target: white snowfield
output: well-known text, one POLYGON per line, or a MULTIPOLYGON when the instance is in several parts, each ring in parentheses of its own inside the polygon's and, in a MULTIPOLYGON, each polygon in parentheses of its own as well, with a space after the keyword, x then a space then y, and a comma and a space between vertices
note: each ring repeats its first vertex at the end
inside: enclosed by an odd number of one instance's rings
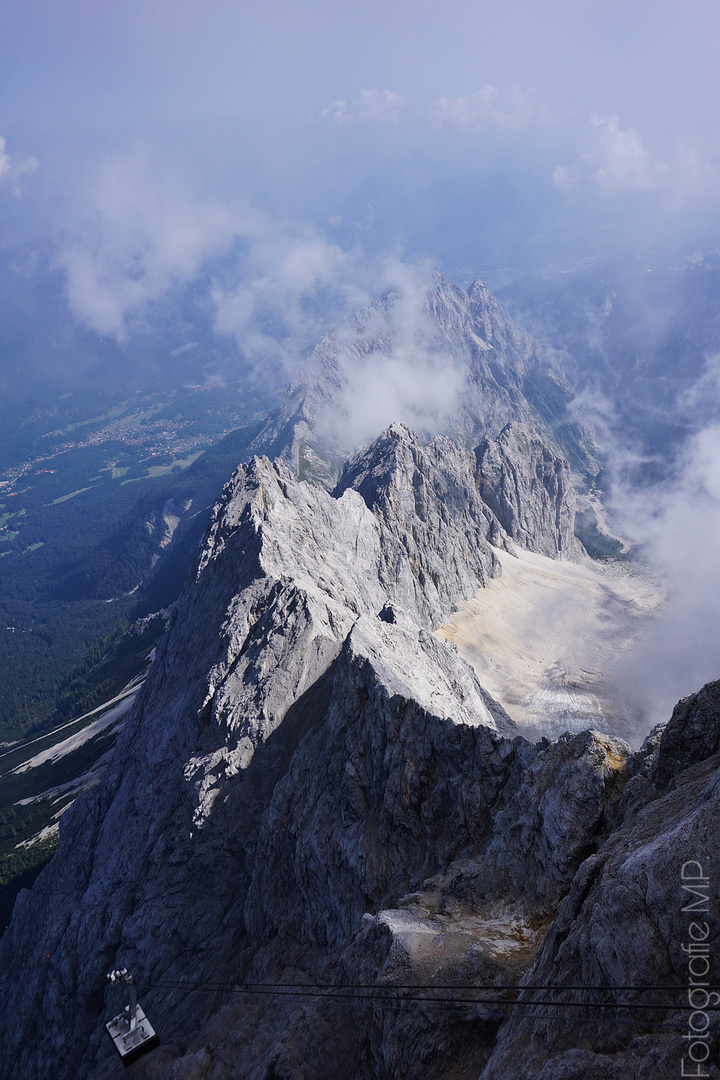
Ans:
POLYGON ((435 634, 457 644, 460 654, 473 666, 483 686, 499 701, 529 738, 547 735, 554 738, 564 731, 579 731, 589 727, 629 738, 633 735, 633 719, 611 675, 617 658, 636 644, 653 613, 657 612, 664 600, 663 589, 628 565, 558 561, 517 548, 517 558, 498 550, 504 573, 476 593, 435 634))

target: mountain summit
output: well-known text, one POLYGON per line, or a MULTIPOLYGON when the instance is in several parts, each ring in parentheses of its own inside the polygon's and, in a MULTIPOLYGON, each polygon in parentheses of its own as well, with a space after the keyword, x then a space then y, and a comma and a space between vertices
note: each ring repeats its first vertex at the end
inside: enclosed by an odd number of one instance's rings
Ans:
POLYGON ((273 415, 252 444, 255 451, 281 457, 301 479, 314 479, 332 488, 344 460, 359 447, 371 441, 393 420, 402 419, 425 438, 444 433, 464 447, 475 446, 483 435, 496 436, 508 422, 519 421, 547 438, 582 471, 598 471, 591 452, 592 440, 567 410, 575 392, 550 350, 513 323, 483 282, 475 282, 466 290, 436 275, 431 286, 425 290, 390 291, 328 332, 295 377, 282 407, 273 415))

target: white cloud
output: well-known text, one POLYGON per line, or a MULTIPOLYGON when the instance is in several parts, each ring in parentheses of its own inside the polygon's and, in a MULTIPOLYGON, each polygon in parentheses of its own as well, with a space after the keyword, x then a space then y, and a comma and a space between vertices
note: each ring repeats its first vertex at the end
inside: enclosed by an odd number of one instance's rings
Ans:
POLYGON ((720 474, 720 424, 711 423, 689 440, 676 476, 671 482, 649 488, 628 488, 619 483, 613 491, 612 506, 622 533, 639 545, 642 555, 666 584, 669 598, 659 617, 653 621, 639 647, 618 665, 617 679, 644 718, 647 726, 668 719, 675 702, 710 680, 720 678, 720 474))
POLYGON ((390 258, 377 268, 378 281, 393 297, 383 308, 370 308, 334 332, 337 347, 337 392, 324 413, 316 419, 316 431, 349 450, 369 442, 394 421, 403 421, 424 437, 431 437, 444 427, 447 420, 458 408, 467 378, 467 368, 457 356, 450 356, 426 310, 428 291, 432 283, 429 267, 414 267, 390 258))
POLYGON ((639 644, 621 658, 612 672, 622 699, 627 702, 641 734, 657 723, 667 721, 678 698, 698 690, 707 681, 720 678, 720 438, 720 359, 715 356, 708 359, 705 372, 692 388, 679 397, 676 416, 685 418, 696 428, 678 456, 672 477, 662 482, 650 484, 637 478, 648 474, 648 466, 666 469, 669 460, 660 452, 654 457, 642 454, 618 433, 616 411, 611 400, 588 390, 573 401, 578 420, 595 433, 606 464, 605 474, 609 490, 607 501, 613 533, 630 541, 646 570, 664 586, 668 601, 642 629, 639 644))
POLYGON ((229 205, 217 199, 197 198, 170 182, 137 153, 106 161, 92 186, 82 218, 64 238, 56 261, 65 272, 68 298, 75 315, 101 334, 123 338, 136 320, 140 320, 174 288, 206 274, 205 299, 214 306, 216 331, 235 338, 240 349, 250 357, 291 351, 298 340, 318 333, 313 301, 319 289, 348 303, 366 301, 366 294, 358 287, 359 257, 330 242, 313 229, 278 220, 242 204, 229 205), (221 282, 217 269, 217 258, 225 257, 221 282))
POLYGON ((142 158, 132 155, 106 161, 91 189, 81 224, 71 231, 57 260, 66 273, 68 298, 74 313, 102 334, 123 337, 128 323, 148 304, 163 297, 172 286, 192 279, 208 257, 227 250, 235 236, 252 225, 252 215, 232 210, 215 199, 195 199, 157 178, 142 158))
POLYGON ((354 357, 346 356, 342 365, 343 388, 334 405, 333 413, 319 428, 328 432, 344 446, 353 447, 368 443, 393 422, 400 420, 423 436, 430 437, 442 429, 445 420, 457 409, 466 381, 465 373, 453 359, 443 354, 399 344, 391 353, 382 352, 370 354, 359 366, 354 357))
POLYGON ((292 367, 297 360, 299 350, 315 342, 324 328, 317 312, 315 302, 320 293, 341 312, 366 302, 367 294, 362 287, 363 265, 359 252, 347 252, 309 228, 279 223, 263 217, 262 227, 245 236, 246 250, 241 263, 237 265, 236 281, 232 286, 215 284, 209 293, 216 309, 215 328, 217 332, 233 337, 242 351, 261 360, 271 357, 292 367))
POLYGON ((336 101, 321 111, 321 119, 330 120, 340 125, 356 123, 395 123, 400 119, 405 107, 405 102, 401 95, 393 91, 376 89, 362 90, 358 98, 350 103, 341 99, 336 101))
POLYGON ((570 166, 559 166, 554 170, 553 179, 556 186, 567 191, 589 180, 601 194, 609 195, 627 191, 651 190, 656 187, 661 174, 667 170, 667 166, 655 159, 644 146, 638 133, 633 128, 621 129, 618 116, 602 117, 595 114, 589 122, 594 140, 591 149, 577 158, 570 166))
POLYGON ((536 102, 533 94, 526 94, 517 88, 504 93, 494 86, 486 83, 479 91, 467 96, 451 99, 442 96, 429 106, 429 118, 435 127, 451 127, 461 131, 479 131, 488 126, 500 129, 518 129, 533 123, 549 123, 552 118, 550 108, 536 102))
POLYGON ((36 158, 16 153, 8 153, 6 138, 0 136, 0 182, 8 185, 12 193, 18 198, 22 193, 22 178, 34 172, 38 167, 38 162, 36 158))
POLYGON ((670 161, 663 161, 647 149, 637 131, 632 128, 621 128, 617 115, 606 117, 595 115, 590 120, 590 149, 580 155, 571 164, 557 166, 553 172, 555 186, 567 192, 590 184, 601 196, 611 196, 634 192, 657 191, 680 202, 702 194, 717 172, 689 141, 679 142, 670 161))
POLYGON ((534 92, 524 92, 517 88, 504 92, 494 85, 486 84, 477 91, 469 95, 456 98, 440 97, 428 105, 411 108, 397 92, 375 89, 362 91, 357 99, 351 102, 340 99, 321 111, 321 118, 342 125, 359 123, 394 124, 402 119, 425 125, 430 124, 434 129, 450 128, 462 132, 478 132, 485 128, 516 130, 532 124, 546 124, 552 121, 551 109, 536 101, 534 92))

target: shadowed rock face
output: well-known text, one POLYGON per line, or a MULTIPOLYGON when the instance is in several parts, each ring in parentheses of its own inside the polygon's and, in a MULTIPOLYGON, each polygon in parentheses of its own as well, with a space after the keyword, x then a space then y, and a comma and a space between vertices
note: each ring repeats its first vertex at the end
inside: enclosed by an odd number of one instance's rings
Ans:
POLYGON ((720 748, 720 683, 709 683, 700 692, 682 700, 676 705, 653 763, 652 779, 661 788, 672 785, 675 778, 690 766, 714 756, 720 748))
MULTIPOLYGON (((681 701, 665 729, 653 732, 642 749, 628 761, 627 780, 597 853, 584 860, 557 912, 529 981, 539 985, 690 986, 688 946, 701 935, 710 964, 706 980, 718 984, 720 841, 717 825, 720 795, 720 757, 713 734, 720 722, 720 681, 681 701), (699 883, 697 893, 683 888, 683 864, 697 861, 709 880, 699 883), (695 903, 695 912, 682 910, 695 903)), ((666 1019, 677 1023, 676 1029, 625 1023, 638 1018, 636 1009, 608 1013, 625 1024, 591 1023, 602 1013, 590 1011, 588 1023, 548 1019, 515 1023, 502 1030, 481 1080, 502 1080, 511 1075, 519 1080, 564 1080, 568 1077, 679 1077, 684 1056, 686 1074, 692 1071, 687 1035, 689 1010, 671 1009, 645 1013, 647 1020, 666 1019)), ((615 1001, 635 1003, 647 1000, 672 1006, 688 1005, 687 992, 655 990, 642 994, 635 991, 615 992, 615 1001)), ((716 1059, 718 1030, 716 1013, 709 1016, 711 1063, 716 1059)), ((582 999, 586 994, 562 993, 564 1000, 582 999)), ((705 1075, 720 1076, 713 1064, 705 1075)), ((698 873, 692 865, 685 873, 698 873)), ((701 1015, 694 1023, 704 1026, 701 1015)))
MULTIPOLYGON (((237 470, 216 507, 197 565, 102 783, 79 798, 62 820, 60 850, 30 892, 20 895, 10 928, 0 943, 0 987, 13 1012, 0 1026, 0 1076, 5 1080, 112 1078, 119 1067, 102 1025, 122 1004, 103 980, 110 967, 128 966, 140 987, 142 1003, 161 1037, 161 1047, 134 1065, 137 1078, 164 1080, 393 1079, 534 1078, 605 1075, 676 1076, 672 1036, 655 1035, 652 1049, 642 1033, 528 1020, 501 1027, 495 1010, 462 1003, 443 1008, 419 999, 401 1007, 336 998, 225 994, 207 988, 236 981, 427 986, 538 982, 682 983, 683 901, 677 898, 677 866, 699 848, 715 858, 717 701, 715 684, 679 706, 669 725, 634 755, 624 742, 589 731, 534 745, 525 740, 454 649, 429 631, 495 571, 490 539, 508 544, 502 527, 475 484, 471 457, 441 438, 424 447, 407 429, 396 425, 349 465, 334 496, 297 481, 283 465, 259 458, 237 470)), ((520 488, 517 512, 528 516, 520 488)))
POLYGON ((476 450, 476 481, 481 497, 494 512, 506 533, 519 544, 531 551, 552 557, 562 556, 572 558, 583 550, 574 535, 575 515, 575 494, 569 464, 554 452, 545 439, 521 424, 513 422, 505 426, 497 438, 484 438, 476 450))

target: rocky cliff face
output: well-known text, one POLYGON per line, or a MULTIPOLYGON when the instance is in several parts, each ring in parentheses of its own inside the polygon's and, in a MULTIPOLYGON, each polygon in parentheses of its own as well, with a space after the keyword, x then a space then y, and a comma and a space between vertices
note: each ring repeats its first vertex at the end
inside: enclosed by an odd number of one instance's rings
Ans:
MULTIPOLYGON (((558 910, 528 982, 558 986, 611 986, 627 988, 593 1000, 618 1001, 621 1007, 603 1010, 578 1007, 526 1010, 530 1017, 503 1029, 481 1080, 582 1077, 590 1078, 701 1075, 717 1077, 718 1020, 703 987, 717 984, 718 915, 720 851, 717 824, 720 771, 717 736, 720 719, 720 683, 713 683, 678 704, 668 725, 648 738, 644 748, 627 761, 625 783, 598 851, 583 862, 558 910), (639 1008, 648 1001, 661 1008, 639 1008), (688 999, 694 985, 699 991, 688 999), (531 1018, 542 1011, 545 1018, 531 1018)), ((561 994, 564 1001, 587 1001, 587 992, 572 990, 561 994)), ((531 990, 520 996, 530 1000, 531 990)))
POLYGON ((438 625, 440 612, 454 607, 500 571, 492 545, 508 547, 508 540, 490 506, 480 498, 473 478, 471 457, 448 439, 440 436, 424 447, 405 425, 395 424, 366 451, 347 462, 334 494, 341 497, 347 490, 357 490, 379 524, 382 550, 386 553, 387 566, 382 572, 386 587, 392 591, 405 563, 414 569, 415 607, 424 612, 430 625, 438 625))
MULTIPOLYGON (((442 437, 426 446, 399 424, 347 465, 335 494, 298 482, 284 465, 259 458, 237 470, 217 506, 194 573, 102 784, 80 797, 61 822, 61 849, 30 892, 21 894, 10 928, 0 943, 0 987, 13 1012, 0 1028, 0 1077, 27 1080, 113 1077, 119 1067, 102 1025, 121 1005, 103 978, 111 966, 129 966, 162 1045, 134 1066, 137 1077, 178 1080, 393 1079, 487 1077, 632 1076, 636 1060, 663 1078, 677 1075, 672 1032, 655 1034, 652 1049, 642 1030, 533 1019, 528 1012, 504 1025, 495 999, 516 983, 679 983, 683 918, 673 904, 676 871, 702 841, 712 859, 711 821, 715 808, 718 689, 680 707, 666 730, 634 755, 622 741, 590 732, 533 744, 524 739, 453 648, 430 633, 434 625, 496 572, 491 543, 511 544, 475 475, 476 458, 442 437), (398 987, 392 1000, 369 999, 362 987, 398 987), (232 994, 229 985, 265 983, 273 989, 232 994), (497 986, 480 994, 457 991, 447 1003, 447 987, 497 986)), ((492 492, 503 514, 503 497, 534 542, 561 545, 559 517, 548 510, 562 494, 543 483, 541 492, 520 483, 513 497, 492 492)), ((518 446, 497 451, 505 463, 518 446)))
POLYGON ((574 535, 575 513, 576 508, 573 480, 568 462, 558 456, 541 436, 516 422, 510 422, 494 440, 485 436, 476 451, 476 481, 481 497, 491 507, 507 534, 524 548, 552 557, 574 557, 580 552, 580 546, 574 535))

